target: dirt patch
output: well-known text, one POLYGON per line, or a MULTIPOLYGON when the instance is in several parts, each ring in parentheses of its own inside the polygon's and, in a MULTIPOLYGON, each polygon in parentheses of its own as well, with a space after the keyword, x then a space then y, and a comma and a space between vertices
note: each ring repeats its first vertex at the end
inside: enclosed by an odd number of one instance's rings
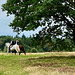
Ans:
POLYGON ((37 64, 33 64, 33 66, 37 66, 38 68, 38 66, 42 68, 50 68, 48 69, 52 71, 65 72, 75 72, 75 67, 66 67, 68 66, 64 67, 56 67, 57 63, 46 63, 48 64, 44 63, 35 63, 37 64), (55 68, 52 68, 53 67, 55 68))
POLYGON ((6 55, 8 53, 4 53, 0 52, 0 55, 6 55))
POLYGON ((56 66, 56 63, 46 63, 48 64, 44 63, 37 63, 33 64, 33 66, 37 66, 48 67, 56 66))
POLYGON ((61 67, 56 69, 60 72, 75 72, 75 68, 69 67, 61 67))

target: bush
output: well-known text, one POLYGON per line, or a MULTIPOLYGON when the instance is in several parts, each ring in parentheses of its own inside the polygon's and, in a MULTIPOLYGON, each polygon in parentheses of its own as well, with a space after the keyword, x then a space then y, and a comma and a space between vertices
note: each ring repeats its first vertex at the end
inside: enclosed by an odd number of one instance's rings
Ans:
POLYGON ((5 45, 3 51, 4 52, 6 53, 7 51, 7 49, 5 45))
POLYGON ((38 52, 44 52, 44 50, 39 46, 36 47, 38 52))
POLYGON ((33 53, 37 53, 38 52, 36 48, 32 48, 31 51, 33 53))

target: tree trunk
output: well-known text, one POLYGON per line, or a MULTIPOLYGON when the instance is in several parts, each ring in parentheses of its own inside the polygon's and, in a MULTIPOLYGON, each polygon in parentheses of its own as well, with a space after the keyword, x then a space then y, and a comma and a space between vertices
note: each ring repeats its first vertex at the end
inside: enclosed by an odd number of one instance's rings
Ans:
POLYGON ((75 45, 75 30, 73 30, 73 39, 75 45))
MULTIPOLYGON (((75 28, 73 31, 73 39, 75 45, 75 28)), ((75 16, 73 17, 74 21, 74 29, 75 27, 75 16)))

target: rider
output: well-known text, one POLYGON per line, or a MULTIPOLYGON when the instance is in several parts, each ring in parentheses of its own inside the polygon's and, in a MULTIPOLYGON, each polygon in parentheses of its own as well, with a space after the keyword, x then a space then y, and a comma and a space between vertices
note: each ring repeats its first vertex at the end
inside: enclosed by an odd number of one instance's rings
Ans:
POLYGON ((12 38, 10 46, 13 45, 15 45, 15 42, 12 38))
POLYGON ((15 43, 18 45, 19 42, 17 38, 15 43))
POLYGON ((9 53, 10 51, 10 47, 11 45, 15 45, 15 42, 12 38, 9 48, 9 53))

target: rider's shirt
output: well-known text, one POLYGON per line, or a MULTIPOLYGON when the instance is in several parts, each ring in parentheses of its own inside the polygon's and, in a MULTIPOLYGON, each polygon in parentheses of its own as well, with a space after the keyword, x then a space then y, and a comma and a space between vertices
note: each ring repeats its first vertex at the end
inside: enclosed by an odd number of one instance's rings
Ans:
POLYGON ((16 44, 20 43, 18 42, 20 41, 16 40, 16 44))
POLYGON ((15 45, 15 42, 13 41, 11 41, 11 45, 15 45))

